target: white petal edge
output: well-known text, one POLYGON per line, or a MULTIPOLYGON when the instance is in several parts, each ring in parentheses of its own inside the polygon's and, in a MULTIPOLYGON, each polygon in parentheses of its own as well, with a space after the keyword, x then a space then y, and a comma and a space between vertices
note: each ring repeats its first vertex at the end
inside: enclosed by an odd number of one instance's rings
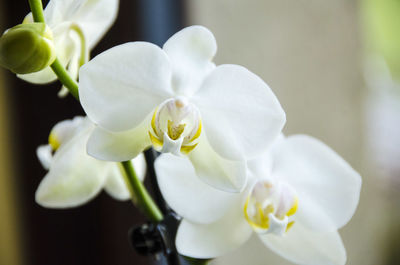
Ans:
POLYGON ((273 158, 272 151, 276 145, 280 144, 281 142, 285 140, 285 136, 281 133, 268 150, 259 155, 253 159, 247 161, 247 166, 249 171, 249 175, 253 178, 270 178, 272 173, 273 165, 273 158))
POLYGON ((232 161, 224 158, 214 151, 210 145, 204 132, 203 131, 199 139, 198 145, 194 149, 188 156, 195 170, 197 176, 206 183, 220 190, 228 192, 239 192, 243 190, 247 182, 247 169, 245 161, 232 161))
MULTIPOLYGON (((335 228, 339 228, 345 225, 352 217, 356 209, 358 204, 362 180, 360 176, 350 165, 331 149, 319 140, 305 135, 295 135, 289 137, 278 145, 273 150, 273 156, 274 162, 272 175, 277 178, 287 182, 295 189, 299 197, 299 207, 296 216, 301 219, 304 225, 309 224, 309 227, 314 229, 318 227, 315 221, 319 217, 314 215, 319 213, 321 220, 326 219, 326 227, 328 230, 331 226, 328 219, 334 224, 335 228)), ((319 223, 320 229, 324 229, 324 223, 319 223)))
POLYGON ((222 217, 231 207, 235 206, 236 201, 239 194, 234 194, 221 191, 214 188, 204 183, 196 176, 194 168, 188 159, 184 157, 178 157, 171 154, 163 154, 155 160, 155 167, 158 183, 162 194, 168 205, 182 217, 194 223, 210 223, 222 217))
POLYGON ((81 67, 79 74, 80 82, 80 87, 79 92, 82 105, 85 111, 92 121, 104 128, 110 131, 122 131, 129 130, 137 126, 146 116, 153 109, 172 95, 170 84, 171 80, 171 69, 169 61, 164 51, 155 45, 144 42, 132 42, 113 47, 97 56, 81 67))
POLYGON ((200 110, 202 119, 207 136, 211 145, 217 153, 226 158, 235 160, 244 159, 250 159, 264 152, 277 138, 280 134, 286 120, 284 111, 276 97, 266 83, 257 76, 243 67, 236 65, 220 65, 213 70, 206 78, 200 89, 194 95, 192 99, 200 110))
POLYGON ((338 232, 334 231, 319 233, 308 229, 299 223, 295 223, 291 229, 283 236, 279 236, 271 234, 259 234, 259 237, 264 244, 279 255, 293 263, 305 265, 345 265, 346 261, 346 252, 342 241, 338 232))
MULTIPOLYGON (((119 200, 126 200, 130 199, 130 194, 121 171, 122 170, 118 163, 112 162, 108 162, 110 169, 104 187, 105 191, 113 198, 119 200)), ((146 172, 146 162, 143 154, 141 153, 136 157, 132 160, 133 166, 138 177, 143 182, 146 172)))
POLYGON ((68 21, 78 24, 82 28, 86 38, 87 44, 91 50, 94 46, 107 31, 115 21, 118 12, 119 0, 50 0, 44 11, 46 22, 49 26, 53 27, 59 24, 68 21))
POLYGON ((134 158, 151 145, 151 143, 148 132, 150 131, 151 115, 147 115, 146 119, 141 122, 141 124, 132 130, 120 132, 110 132, 99 127, 96 127, 93 131, 87 143, 87 151, 89 155, 101 160, 118 162, 130 160, 134 158))
POLYGON ((50 134, 52 134, 61 145, 69 141, 78 133, 83 130, 87 130, 87 126, 92 126, 89 121, 85 118, 81 116, 77 116, 72 119, 69 119, 61 121, 54 125, 52 129, 50 134))
POLYGON ((142 181, 143 181, 146 175, 147 169, 147 165, 144 154, 142 153, 131 160, 134 168, 139 180, 142 181))
POLYGON ((27 82, 34 84, 47 84, 53 82, 57 80, 57 76, 56 76, 51 68, 52 67, 47 67, 42 70, 37 72, 26 74, 17 74, 17 77, 27 82))
POLYGON ((48 170, 50 167, 51 163, 53 159, 52 151, 52 147, 49 145, 42 145, 38 147, 36 151, 37 156, 44 169, 48 170))
POLYGON ((176 239, 176 246, 179 253, 183 255, 195 258, 204 259, 215 258, 226 254, 238 248, 248 240, 253 232, 250 226, 243 217, 242 203, 239 201, 236 208, 235 206, 220 219, 213 223, 209 224, 195 224, 183 219, 178 229, 176 239))
POLYGON ((193 94, 200 86, 204 78, 209 72, 215 68, 215 64, 211 61, 216 53, 217 49, 216 41, 212 33, 205 27, 196 25, 185 28, 175 34, 164 44, 163 49, 169 56, 173 70, 173 79, 172 81, 174 90, 179 94, 183 94, 189 96, 193 94))
POLYGON ((130 198, 130 194, 122 175, 121 170, 117 162, 108 162, 109 166, 108 168, 108 172, 104 186, 104 189, 108 195, 117 200, 127 200, 130 198))
POLYGON ((81 7, 67 18, 73 21, 78 24, 82 28, 84 33, 87 40, 88 49, 92 49, 105 34, 113 24, 118 14, 119 0, 99 0, 95 1, 91 0, 92 1, 84 1, 81 7))
POLYGON ((98 194, 101 190, 104 184, 106 175, 106 167, 107 163, 97 160, 87 155, 85 149, 85 144, 89 135, 91 128, 81 131, 68 142, 61 146, 55 154, 48 173, 40 183, 35 195, 36 202, 44 207, 51 208, 66 208, 79 206, 87 202, 98 194))

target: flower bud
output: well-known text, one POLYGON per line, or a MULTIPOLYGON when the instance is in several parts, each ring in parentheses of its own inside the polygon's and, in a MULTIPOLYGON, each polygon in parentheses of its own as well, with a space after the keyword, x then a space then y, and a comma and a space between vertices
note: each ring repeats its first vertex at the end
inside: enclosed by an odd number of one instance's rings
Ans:
POLYGON ((0 65, 18 74, 24 74, 36 72, 41 70, 53 63, 56 57, 55 47, 54 46, 52 33, 49 27, 44 23, 25 23, 16 26, 6 31, 0 38, 0 65))

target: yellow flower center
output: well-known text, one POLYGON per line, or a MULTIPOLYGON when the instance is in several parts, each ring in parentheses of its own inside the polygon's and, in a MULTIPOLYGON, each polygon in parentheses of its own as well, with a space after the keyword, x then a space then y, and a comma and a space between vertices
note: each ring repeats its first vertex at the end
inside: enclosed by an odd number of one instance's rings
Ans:
POLYGON ((55 151, 59 148, 61 144, 57 137, 56 136, 54 132, 51 132, 48 139, 49 144, 51 147, 53 151, 55 151))
POLYGON ((163 103, 160 107, 156 108, 153 114, 151 122, 151 129, 148 133, 153 146, 160 151, 168 152, 171 150, 165 150, 165 142, 168 141, 174 145, 177 145, 180 152, 184 154, 188 154, 199 144, 195 142, 199 137, 201 133, 202 127, 200 116, 198 110, 184 99, 178 98, 176 99, 171 99, 163 103))
POLYGON ((297 212, 298 206, 298 198, 293 190, 285 184, 279 183, 273 183, 269 181, 262 180, 257 182, 248 196, 243 209, 245 218, 255 231, 260 232, 269 232, 279 234, 286 232, 293 226, 294 222, 291 217, 297 212))

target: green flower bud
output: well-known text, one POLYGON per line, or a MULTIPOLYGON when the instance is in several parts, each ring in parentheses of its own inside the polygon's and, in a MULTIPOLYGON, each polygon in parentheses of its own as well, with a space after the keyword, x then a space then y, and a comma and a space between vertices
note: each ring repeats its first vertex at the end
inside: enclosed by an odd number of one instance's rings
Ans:
POLYGON ((0 38, 0 65, 18 74, 24 74, 36 72, 41 70, 53 63, 56 58, 56 54, 51 29, 44 23, 25 23, 16 26, 6 31, 0 38))

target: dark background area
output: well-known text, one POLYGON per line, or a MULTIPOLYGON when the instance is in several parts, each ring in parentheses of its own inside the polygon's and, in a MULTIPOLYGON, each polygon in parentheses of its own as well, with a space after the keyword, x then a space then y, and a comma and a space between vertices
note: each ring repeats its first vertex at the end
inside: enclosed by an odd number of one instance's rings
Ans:
MULTIPOLYGON (((35 203, 34 196, 37 187, 46 172, 41 166, 36 157, 36 149, 38 145, 47 143, 47 137, 53 125, 59 121, 84 114, 83 110, 73 97, 69 96, 64 99, 57 98, 57 93, 61 86, 58 82, 49 85, 39 86, 30 84, 16 78, 11 72, 7 73, 11 86, 7 88, 12 109, 12 144, 17 165, 16 171, 18 178, 16 182, 19 208, 19 220, 23 231, 21 240, 23 244, 24 264, 31 265, 97 264, 102 265, 149 264, 153 263, 150 258, 142 257, 136 254, 128 242, 127 232, 131 226, 143 223, 144 219, 137 209, 129 202, 119 202, 102 193, 88 204, 77 208, 65 210, 56 210, 43 208, 35 203)), ((140 40, 149 41, 161 45, 174 33, 183 27, 184 21, 184 7, 181 0, 121 0, 119 14, 116 23, 91 53, 92 57, 113 46, 127 42, 140 40)), ((29 11, 28 1, 5 1, 4 6, 7 15, 6 26, 2 31, 22 22, 23 18, 29 11)))

